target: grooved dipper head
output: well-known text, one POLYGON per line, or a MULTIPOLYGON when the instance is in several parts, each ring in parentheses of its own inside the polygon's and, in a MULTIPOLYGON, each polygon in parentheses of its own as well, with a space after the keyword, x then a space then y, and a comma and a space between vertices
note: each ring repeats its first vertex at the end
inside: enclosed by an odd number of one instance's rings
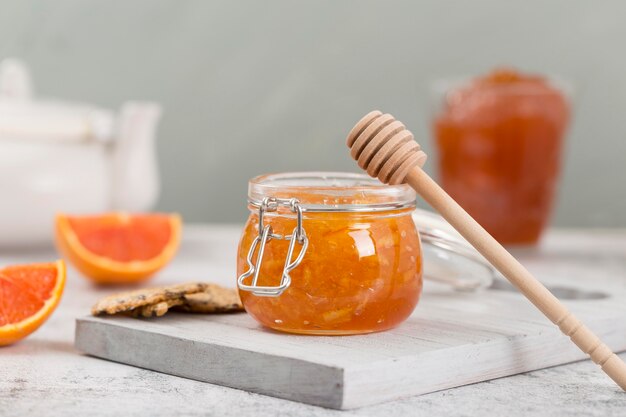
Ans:
POLYGON ((419 145, 414 139, 413 135, 401 122, 396 120, 392 115, 375 110, 366 115, 352 128, 347 138, 347 145, 350 149, 351 155, 362 169, 366 170, 369 175, 377 178, 382 182, 388 184, 398 184, 403 183, 406 176, 413 167, 417 166, 422 167, 428 156, 421 150, 419 145))

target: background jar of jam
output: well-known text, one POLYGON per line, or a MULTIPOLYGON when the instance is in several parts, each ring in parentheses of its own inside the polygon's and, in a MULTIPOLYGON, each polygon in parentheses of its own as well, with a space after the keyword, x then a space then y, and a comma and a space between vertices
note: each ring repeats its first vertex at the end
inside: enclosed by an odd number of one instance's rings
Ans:
POLYGON ((250 213, 240 241, 237 266, 240 295, 247 312, 261 324, 280 331, 303 334, 340 335, 366 333, 385 330, 396 326, 409 316, 417 304, 422 288, 422 255, 419 236, 412 218, 416 195, 407 185, 387 186, 365 175, 338 173, 288 173, 260 176, 250 180, 248 197, 250 213))
POLYGON ((564 135, 570 118, 570 107, 565 87, 540 76, 523 74, 511 69, 499 69, 485 76, 464 82, 437 86, 439 99, 438 106, 432 125, 438 151, 440 181, 444 189, 460 204, 490 233, 503 244, 534 244, 549 220, 559 176, 564 135))

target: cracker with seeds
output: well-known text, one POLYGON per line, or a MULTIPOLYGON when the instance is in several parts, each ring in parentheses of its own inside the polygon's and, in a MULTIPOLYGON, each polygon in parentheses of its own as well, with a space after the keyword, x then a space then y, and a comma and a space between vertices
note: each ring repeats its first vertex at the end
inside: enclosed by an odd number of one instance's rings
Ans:
POLYGON ((213 284, 208 284, 206 288, 201 292, 184 295, 184 303, 175 307, 178 310, 182 310, 194 313, 227 313, 240 311, 244 310, 237 291, 233 289, 223 287, 213 284))
POLYGON ((181 299, 176 299, 164 301, 158 303, 136 308, 137 309, 132 310, 132 315, 135 317, 158 317, 162 316, 172 308, 184 304, 185 302, 184 298, 179 298, 181 299))
MULTIPOLYGON (((182 284, 137 290, 111 295, 104 298, 98 302, 93 306, 91 311, 93 315, 110 314, 114 314, 131 311, 149 306, 157 305, 164 302, 171 302, 177 300, 182 300, 185 295, 201 292, 209 285, 205 283, 187 283, 182 284)), ((162 311, 163 315, 167 309, 167 303, 163 312, 163 303, 155 311, 162 311)), ((140 311, 141 315, 144 314, 140 311)))

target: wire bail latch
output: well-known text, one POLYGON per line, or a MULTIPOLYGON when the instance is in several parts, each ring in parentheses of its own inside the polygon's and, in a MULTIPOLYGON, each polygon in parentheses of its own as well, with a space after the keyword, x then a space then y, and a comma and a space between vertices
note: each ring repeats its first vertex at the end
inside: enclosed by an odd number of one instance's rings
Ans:
POLYGON ((238 289, 251 292, 255 295, 273 297, 281 295, 290 285, 291 281, 290 272, 300 264, 308 247, 308 239, 302 224, 303 222, 302 209, 297 198, 284 199, 273 197, 265 197, 259 207, 259 219, 258 234, 252 243, 246 259, 248 266, 248 270, 238 277, 238 289), (257 285, 266 245, 273 239, 290 241, 279 286, 261 286, 257 285), (297 224, 291 235, 282 235, 274 233, 270 224, 264 225, 264 213, 277 211, 280 206, 287 207, 297 216, 297 224), (296 243, 302 246, 296 258, 292 260, 296 243), (253 277, 250 285, 243 283, 249 276, 253 277), (255 263, 252 259, 258 246, 258 252, 255 263))

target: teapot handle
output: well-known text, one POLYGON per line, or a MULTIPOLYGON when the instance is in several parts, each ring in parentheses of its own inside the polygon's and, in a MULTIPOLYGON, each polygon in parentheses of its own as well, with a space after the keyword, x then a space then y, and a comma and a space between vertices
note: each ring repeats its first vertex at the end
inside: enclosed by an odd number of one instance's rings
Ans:
POLYGON ((33 89, 31 76, 28 68, 24 62, 14 58, 8 58, 0 61, 0 97, 3 97, 20 100, 29 100, 32 96, 33 89))
POLYGON ((129 102, 122 106, 119 129, 113 151, 113 182, 112 209, 136 212, 149 210, 154 204, 158 198, 160 186, 155 148, 156 126, 161 116, 161 108, 157 103, 143 102, 129 102))

